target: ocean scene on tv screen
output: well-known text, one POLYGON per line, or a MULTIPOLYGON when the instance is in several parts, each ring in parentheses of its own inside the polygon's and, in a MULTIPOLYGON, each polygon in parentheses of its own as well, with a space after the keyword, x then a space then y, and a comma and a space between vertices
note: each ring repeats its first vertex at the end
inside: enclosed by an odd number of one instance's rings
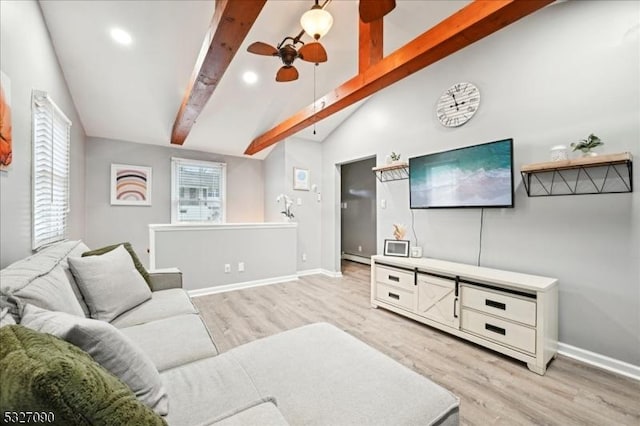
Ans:
POLYGON ((410 159, 410 176, 411 208, 448 207, 500 206, 512 206, 512 175, 511 140, 504 140, 410 159))

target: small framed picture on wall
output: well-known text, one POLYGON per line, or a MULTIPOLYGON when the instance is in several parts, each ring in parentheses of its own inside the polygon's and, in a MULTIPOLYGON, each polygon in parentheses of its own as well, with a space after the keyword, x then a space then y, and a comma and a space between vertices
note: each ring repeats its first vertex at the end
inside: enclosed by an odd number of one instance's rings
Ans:
POLYGON ((294 167, 293 172, 293 190, 302 190, 309 191, 310 187, 309 170, 300 168, 294 167))
POLYGON ((128 165, 116 164, 111 164, 111 205, 151 206, 152 179, 152 168, 150 167, 128 165))
POLYGON ((384 256, 408 257, 409 255, 410 241, 406 240, 399 240, 385 239, 384 246, 384 256))

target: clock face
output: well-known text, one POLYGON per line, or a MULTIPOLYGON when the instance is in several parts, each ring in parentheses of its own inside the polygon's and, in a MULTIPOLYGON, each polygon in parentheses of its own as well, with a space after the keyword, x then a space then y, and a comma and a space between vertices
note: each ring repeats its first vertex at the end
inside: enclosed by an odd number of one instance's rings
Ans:
POLYGON ((436 111, 437 117, 441 124, 446 127, 457 127, 466 123, 476 112, 480 103, 480 93, 477 87, 471 83, 467 82, 461 82, 452 86, 443 93, 439 99, 437 104, 436 111))

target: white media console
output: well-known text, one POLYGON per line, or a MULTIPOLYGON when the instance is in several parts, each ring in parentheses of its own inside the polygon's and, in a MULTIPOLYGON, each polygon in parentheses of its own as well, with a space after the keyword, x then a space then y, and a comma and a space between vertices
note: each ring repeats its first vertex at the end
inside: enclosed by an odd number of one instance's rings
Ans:
POLYGON ((556 356, 558 336, 558 290, 557 279, 505 271, 427 258, 403 258, 377 255, 372 257, 371 270, 371 303, 374 308, 381 307, 525 362, 530 370, 541 375, 545 373, 548 362, 556 356))

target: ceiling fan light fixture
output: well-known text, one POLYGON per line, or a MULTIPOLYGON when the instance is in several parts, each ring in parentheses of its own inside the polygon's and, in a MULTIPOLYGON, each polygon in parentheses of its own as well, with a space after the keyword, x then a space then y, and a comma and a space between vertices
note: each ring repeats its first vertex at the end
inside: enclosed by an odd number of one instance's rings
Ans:
POLYGON ((329 12, 321 8, 317 3, 314 6, 303 14, 300 20, 300 23, 305 32, 317 40, 326 35, 331 28, 333 23, 333 17, 329 12))

